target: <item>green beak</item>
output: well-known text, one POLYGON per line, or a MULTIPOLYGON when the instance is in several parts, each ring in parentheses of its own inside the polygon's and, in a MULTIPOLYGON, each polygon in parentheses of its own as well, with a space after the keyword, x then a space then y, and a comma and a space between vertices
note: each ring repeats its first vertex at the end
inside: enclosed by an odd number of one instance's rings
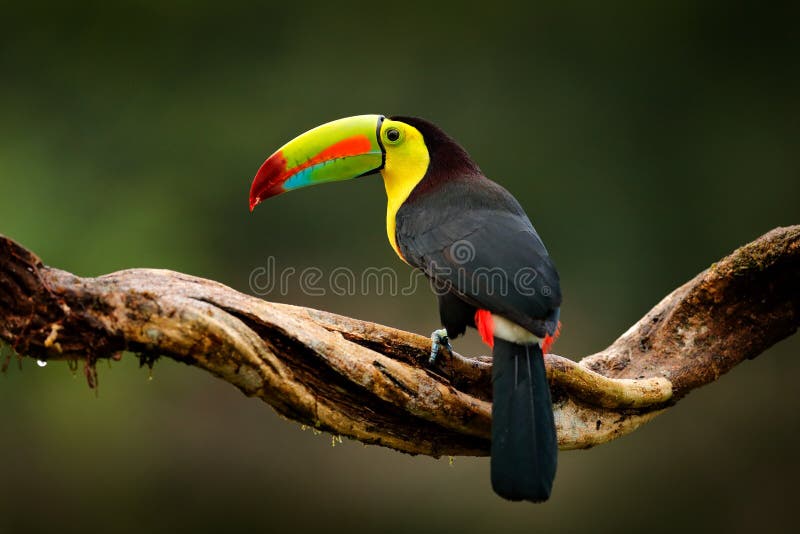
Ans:
POLYGON ((341 119, 321 125, 301 135, 284 145, 263 163, 253 180, 250 192, 250 210, 267 198, 295 189, 316 184, 350 179, 380 171, 384 163, 384 151, 379 139, 381 125, 384 119, 383 115, 361 115, 341 119))

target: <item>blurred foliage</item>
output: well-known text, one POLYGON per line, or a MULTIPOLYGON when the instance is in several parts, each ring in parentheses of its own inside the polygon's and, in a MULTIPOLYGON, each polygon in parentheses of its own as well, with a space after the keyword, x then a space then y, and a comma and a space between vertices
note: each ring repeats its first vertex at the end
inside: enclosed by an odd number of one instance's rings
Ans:
MULTIPOLYGON (((169 268, 217 279, 247 292, 250 272, 274 256, 279 267, 389 266, 408 275, 385 241, 383 184, 376 177, 301 191, 268 201, 252 215, 246 210, 249 182, 263 159, 286 140, 322 122, 359 113, 412 114, 430 118, 463 143, 487 174, 508 187, 525 206, 561 269, 565 296, 564 333, 556 352, 579 356, 604 347, 668 292, 726 253, 776 226, 800 222, 798 7, 748 9, 716 2, 511 3, 432 5, 428 3, 307 3, 122 2, 0 3, 0 231, 36 251, 49 264, 86 276, 137 266, 169 268)), ((590 452, 564 453, 552 502, 539 507, 505 503, 491 495, 486 459, 456 459, 454 466, 348 442, 332 450, 329 436, 315 437, 209 376, 170 362, 157 364, 152 383, 130 358, 101 371, 99 400, 60 363, 39 370, 32 361, 0 378, 0 399, 6 408, 0 441, 4 483, 0 495, 0 532, 50 530, 170 531, 269 528, 462 532, 556 530, 665 531, 717 528, 780 530, 791 522, 798 493, 798 339, 792 339, 699 392, 636 434, 590 452)), ((268 298, 319 307, 425 333, 437 326, 435 302, 423 286, 413 297, 275 295, 268 298)), ((473 337, 458 344, 463 352, 483 351, 473 337)))

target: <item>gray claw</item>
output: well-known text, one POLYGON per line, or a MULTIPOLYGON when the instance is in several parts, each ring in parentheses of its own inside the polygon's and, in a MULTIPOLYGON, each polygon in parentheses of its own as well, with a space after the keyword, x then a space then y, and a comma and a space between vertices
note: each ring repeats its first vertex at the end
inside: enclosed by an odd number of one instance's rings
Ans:
POLYGON ((432 346, 429 361, 429 366, 434 364, 441 349, 443 347, 452 354, 453 351, 446 329, 439 329, 434 331, 431 335, 432 346))

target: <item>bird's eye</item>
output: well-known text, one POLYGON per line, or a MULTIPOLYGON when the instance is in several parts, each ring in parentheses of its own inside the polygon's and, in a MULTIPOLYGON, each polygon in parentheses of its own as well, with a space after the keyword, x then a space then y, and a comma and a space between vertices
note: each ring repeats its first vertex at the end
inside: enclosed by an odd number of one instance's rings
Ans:
POLYGON ((394 128, 389 128, 386 132, 386 139, 391 142, 395 142, 399 140, 401 136, 400 132, 398 129, 394 128))

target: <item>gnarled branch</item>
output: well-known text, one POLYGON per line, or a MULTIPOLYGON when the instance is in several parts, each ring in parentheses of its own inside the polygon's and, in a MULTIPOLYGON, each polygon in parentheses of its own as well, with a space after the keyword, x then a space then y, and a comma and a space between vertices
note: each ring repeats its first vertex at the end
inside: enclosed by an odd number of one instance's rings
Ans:
MULTIPOLYGON (((423 336, 322 311, 268 302, 243 294, 215 282, 165 270, 135 269, 87 279, 43 265, 39 258, 11 240, 0 236, 0 337, 20 353, 43 359, 85 360, 90 385, 95 379, 93 363, 128 349, 149 358, 162 355, 204 369, 273 406, 280 414, 319 429, 407 452, 434 455, 487 455, 489 448, 491 417, 490 359, 445 354, 433 369, 426 366, 430 340, 423 336)), ((746 358, 752 358, 796 331, 800 320, 800 225, 774 230, 729 255, 671 293, 607 349, 576 362, 553 354, 546 357, 561 449, 587 448, 630 432, 663 411, 693 389, 713 381, 746 358)))

